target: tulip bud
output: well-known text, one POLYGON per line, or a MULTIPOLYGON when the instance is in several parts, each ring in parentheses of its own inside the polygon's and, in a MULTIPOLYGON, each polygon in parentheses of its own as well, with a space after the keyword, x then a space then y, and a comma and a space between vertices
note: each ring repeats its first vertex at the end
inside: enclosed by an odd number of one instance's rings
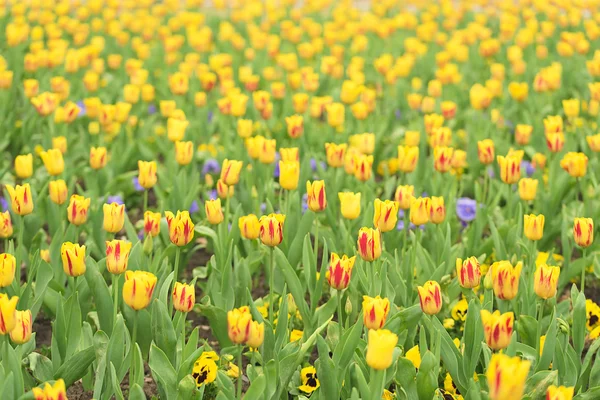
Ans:
POLYGON ((323 180, 318 181, 311 182, 308 180, 306 184, 308 199, 307 201, 308 207, 311 211, 316 212, 324 211, 327 205, 327 202, 325 188, 325 184, 323 180))
POLYGON ((33 157, 31 153, 24 155, 20 155, 16 157, 14 162, 15 172, 17 176, 21 179, 26 179, 32 176, 33 170, 33 157))
POLYGON ((410 208, 411 203, 414 198, 414 186, 410 185, 402 185, 397 187, 395 194, 395 200, 398 205, 399 209, 406 210, 410 208))
POLYGON ((138 178, 139 184, 145 189, 150 189, 156 184, 157 180, 157 166, 155 161, 148 162, 144 161, 138 161, 138 167, 139 171, 138 178))
POLYGON ((326 143, 325 145, 327 162, 329 166, 334 168, 341 167, 344 163, 345 153, 346 155, 347 144, 326 143))
POLYGON ((282 188, 286 190, 293 190, 297 189, 300 172, 300 166, 298 161, 279 161, 279 181, 282 188))
POLYGON ((149 235, 147 235, 144 240, 143 245, 143 250, 144 254, 149 255, 151 255, 153 250, 153 236, 149 235))
POLYGON ((533 130, 533 126, 529 125, 518 124, 515 129, 515 139, 517 143, 521 145, 525 145, 529 144, 531 136, 533 130))
POLYGON ((353 309, 352 301, 351 301, 349 297, 346 300, 344 309, 347 315, 349 315, 352 313, 353 309))
POLYGON ((349 258, 345 255, 341 257, 335 253, 332 252, 328 269, 326 273, 326 278, 329 284, 333 289, 342 290, 347 288, 352 274, 352 270, 355 262, 356 256, 349 258))
POLYGON ((103 225, 105 231, 111 233, 116 233, 120 231, 124 226, 125 214, 125 205, 123 204, 120 205, 114 202, 110 204, 104 204, 103 207, 104 218, 103 225))
POLYGON ((353 170, 354 175, 359 181, 364 182, 368 181, 372 175, 373 155, 354 154, 352 160, 354 171, 353 170))
POLYGON ((60 175, 64 170, 64 162, 62 152, 58 149, 51 149, 41 152, 40 155, 45 167, 49 174, 53 176, 60 175))
POLYGON ((422 286, 417 286, 421 308, 424 313, 431 315, 437 314, 441 309, 442 304, 441 291, 440 287, 438 283, 434 281, 428 281, 422 286))
POLYGON ((506 157, 502 156, 498 156, 497 159, 499 166, 501 174, 501 180, 505 183, 512 184, 517 182, 520 178, 521 159, 515 155, 507 155, 506 157))
POLYGON ((401 172, 408 173, 413 171, 416 167, 419 157, 419 148, 415 146, 414 147, 408 146, 398 146, 398 167, 401 172))
POLYGON ((259 348, 262 344, 264 340, 264 322, 259 323, 256 321, 252 321, 250 324, 250 332, 245 344, 252 348, 259 348))
POLYGON ((176 216, 171 211, 166 211, 165 214, 169 230, 169 236, 172 243, 178 246, 185 246, 194 238, 194 225, 189 215, 189 211, 178 211, 176 216))
POLYGON ((375 370, 385 370, 391 366, 393 359, 393 351, 398 341, 398 336, 390 331, 388 330, 378 329, 380 330, 370 330, 368 334, 368 342, 366 358, 367 365, 375 370))
POLYGON ((568 172, 572 177, 579 178, 585 176, 587 168, 588 162, 588 158, 585 154, 581 153, 572 152, 568 152, 563 158, 560 163, 561 168, 568 172))
POLYGON ((123 288, 123 300, 128 306, 137 311, 146 308, 150 303, 157 280, 156 276, 151 273, 144 271, 132 271, 128 270, 125 274, 125 282, 123 288))
POLYGON ((189 141, 184 142, 182 141, 176 141, 175 144, 175 157, 178 164, 183 166, 188 164, 192 161, 193 155, 193 149, 194 147, 193 142, 189 141))
POLYGON ((381 231, 377 228, 375 229, 364 227, 359 230, 357 242, 357 246, 359 254, 365 261, 371 262, 379 258, 381 255, 382 250, 381 245, 381 231))
POLYGON ((195 291, 194 286, 185 284, 179 282, 175 282, 172 293, 173 307, 178 311, 186 313, 191 311, 195 303, 195 291))
POLYGON ((423 225, 429 221, 429 213, 431 198, 419 198, 412 200, 410 208, 410 219, 411 223, 417 226, 423 225))
POLYGON ((49 181, 49 194, 51 201, 58 205, 62 205, 66 200, 68 193, 67 187, 65 181, 61 179, 62 180, 49 181))
POLYGON ((538 180, 529 178, 522 178, 518 184, 519 194, 521 199, 527 201, 531 201, 535 199, 537 191, 538 180))
POLYGON ((262 216, 259 221, 260 228, 259 229, 259 236, 262 243, 268 246, 277 246, 282 242, 283 238, 283 225, 285 220, 285 216, 280 214, 270 214, 267 216, 262 216))
POLYGON ((231 185, 231 186, 226 185, 223 181, 222 179, 219 179, 216 186, 219 199, 225 199, 233 197, 235 190, 235 186, 231 185))
POLYGON ((228 335, 231 341, 236 344, 243 344, 247 342, 250 337, 252 318, 248 306, 237 308, 232 310, 227 313, 228 331, 228 335))
POLYGON ((434 168, 439 172, 444 173, 450 170, 453 153, 454 149, 450 147, 442 147, 438 146, 434 148, 434 168))
POLYGON ((106 262, 107 270, 111 273, 117 275, 123 273, 127 269, 129 254, 133 243, 120 240, 113 240, 111 241, 106 241, 106 262))
POLYGON ((554 153, 560 152, 564 146, 565 140, 564 133, 561 131, 557 132, 545 132, 546 142, 547 146, 550 151, 554 153))
POLYGON ((529 373, 531 362, 517 357, 511 357, 504 354, 498 353, 492 355, 490 363, 486 372, 489 390, 489 395, 491 400, 498 400, 517 399, 522 397, 525 386, 525 382, 529 373))
POLYGON ((534 290, 537 296, 546 300, 556 295, 558 279, 560 274, 560 267, 548 266, 545 264, 537 265, 534 275, 534 290))
POLYGON ((107 151, 106 147, 91 147, 90 152, 90 165, 93 169, 97 170, 101 169, 106 166, 108 159, 107 151))
POLYGON ((361 193, 343 192, 339 192, 338 195, 340 202, 340 210, 342 215, 344 219, 352 220, 356 219, 360 215, 361 209, 361 193))
POLYGON ((390 308, 390 304, 389 299, 378 296, 374 298, 364 295, 362 305, 363 313, 363 318, 364 326, 370 329, 381 329, 385 324, 390 308))
POLYGON ((70 242, 64 242, 61 247, 61 256, 63 265, 63 269, 66 274, 73 277, 76 277, 84 274, 86 270, 85 260, 86 250, 86 245, 81 246, 70 242))
POLYGON ((594 232, 593 220, 590 218, 575 218, 574 222, 573 233, 574 239, 577 245, 583 248, 590 246, 593 242, 594 232))
POLYGON ((241 235, 246 239, 253 240, 259 238, 259 231, 260 227, 259 222, 257 216, 253 214, 248 214, 250 215, 239 217, 238 224, 241 235))
POLYGON ((304 128, 303 116, 299 115, 294 115, 286 118, 285 119, 287 127, 287 131, 289 138, 296 139, 302 136, 304 128))
POLYGON ((550 385, 547 389, 546 396, 546 400, 572 400, 574 395, 574 387, 570 387, 550 385))
POLYGON ((156 213, 149 211, 144 211, 144 231, 145 235, 149 235, 153 237, 158 235, 160 231, 160 225, 161 215, 160 213, 156 213))
POLYGON ((382 201, 379 199, 375 199, 374 206, 374 210, 373 225, 377 228, 382 232, 387 232, 392 230, 396 228, 398 213, 398 206, 396 202, 388 200, 382 201))
POLYGON ((528 239, 536 241, 541 239, 543 235, 543 231, 545 219, 543 214, 537 215, 532 214, 524 216, 524 234, 528 239))
POLYGON ((0 255, 0 288, 2 288, 10 286, 14 280, 16 268, 16 258, 10 254, 4 253, 0 255))
POLYGON ((429 220, 435 224, 439 224, 443 222, 445 218, 446 214, 446 209, 444 203, 444 198, 440 197, 432 196, 429 202, 429 220))
POLYGON ((502 314, 497 310, 491 313, 487 310, 480 310, 481 318, 484 330, 484 335, 487 345, 493 350, 501 350, 507 347, 511 340, 513 330, 514 318, 514 313, 509 312, 502 314))
POLYGON ((464 288, 471 289, 479 286, 481 277, 481 272, 479 263, 476 257, 473 256, 463 260, 459 258, 456 261, 456 267, 457 275, 460 286, 464 288))
POLYGON ((484 283, 483 281, 484 287, 487 290, 493 289, 493 285, 492 270, 493 269, 489 268, 484 279, 484 283))
POLYGON ((224 159, 221 171, 220 179, 224 181, 225 184, 230 185, 234 185, 239 182, 240 174, 243 165, 242 161, 224 159))
POLYGON ((30 310, 23 311, 15 311, 15 326, 10 332, 10 337, 13 343, 22 344, 26 343, 30 340, 32 332, 32 315, 30 310))
POLYGON ((494 142, 490 139, 486 139, 478 142, 478 154, 480 162, 485 165, 491 164, 494 160, 495 150, 494 146, 494 142))
POLYGON ((518 292, 520 275, 521 275, 522 265, 520 261, 513 267, 509 261, 499 261, 492 264, 490 268, 493 287, 495 295, 502 300, 511 300, 516 297, 518 292))
POLYGON ((219 198, 215 200, 206 200, 205 205, 205 210, 207 218, 210 223, 214 225, 220 224, 224 218, 223 212, 221 206, 221 202, 219 198))
POLYGON ((16 324, 16 307, 19 299, 16 295, 10 298, 4 293, 0 293, 0 335, 5 335, 11 332, 15 328, 16 324))
POLYGON ((6 212, 0 212, 0 238, 6 239, 13 235, 13 228, 11 218, 9 211, 4 211, 6 212))
POLYGON ((23 185, 17 185, 14 187, 11 185, 6 185, 6 188, 9 193, 12 209, 16 214, 23 216, 30 214, 33 210, 34 206, 32 197, 31 192, 30 185, 27 183, 23 185))

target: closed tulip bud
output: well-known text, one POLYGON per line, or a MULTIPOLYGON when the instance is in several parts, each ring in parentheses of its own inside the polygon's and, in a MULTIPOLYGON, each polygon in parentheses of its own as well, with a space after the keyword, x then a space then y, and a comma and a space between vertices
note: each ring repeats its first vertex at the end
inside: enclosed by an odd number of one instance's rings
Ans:
POLYGON ((372 175, 373 155, 355 154, 353 156, 354 176, 362 182, 367 182, 371 177, 372 175))
POLYGON ((73 277, 81 276, 85 273, 86 269, 85 261, 86 249, 85 245, 81 246, 70 242, 64 242, 61 247, 61 257, 63 265, 63 269, 66 274, 73 277))
POLYGON ((418 286, 418 291, 420 303, 421 308, 423 312, 429 315, 435 315, 441 310, 442 302, 440 285, 434 281, 428 281, 422 286, 418 286))
POLYGON ((173 288, 172 296, 173 306, 175 310, 186 313, 192 310, 195 303, 195 291, 194 286, 176 282, 173 288))
POLYGON ((543 231, 545 219, 544 215, 540 214, 540 215, 529 214, 524 216, 524 233, 526 237, 530 240, 536 241, 541 239, 543 235, 543 231))
POLYGON ((122 229, 124 225, 125 215, 125 204, 110 203, 112 204, 104 204, 103 207, 104 220, 103 225, 105 231, 111 233, 117 233, 122 229))
POLYGON ((150 189, 156 184, 157 180, 157 165, 155 161, 145 162, 147 161, 138 161, 138 180, 140 185, 145 189, 150 189))
POLYGON ((597 135, 592 135, 586 136, 586 140, 588 144, 588 145, 593 152, 600 152, 600 134, 595 134, 597 135))
POLYGON ((564 133, 562 131, 558 132, 546 132, 545 134, 547 147, 551 152, 556 153, 561 151, 564 145, 565 141, 564 133))
POLYGON ((440 106, 442 114, 446 120, 450 120, 454 118, 456 114, 457 108, 457 107, 456 103, 449 101, 443 101, 440 106))
POLYGON ((575 218, 574 222, 573 233, 574 239, 577 245, 583 248, 585 248, 591 245, 593 241, 594 235, 594 226, 592 218, 575 218))
POLYGON ((588 157, 583 153, 572 152, 568 152, 563 158, 559 165, 573 177, 578 178, 585 176, 587 169, 588 161, 588 157))
POLYGON ((308 198, 307 203, 310 210, 314 212, 319 212, 324 211, 327 205, 326 193, 325 188, 325 184, 323 180, 318 181, 312 181, 314 182, 307 181, 306 185, 308 198))
POLYGON ((14 187, 11 185, 6 185, 6 188, 9 194, 11 202, 12 210, 17 214, 22 216, 30 214, 33 210, 34 206, 32 197, 31 192, 30 185, 27 183, 23 185, 17 185, 14 187))
POLYGON ((346 155, 347 144, 326 143, 325 146, 326 152, 327 164, 331 167, 336 168, 341 167, 344 163, 345 153, 346 155))
POLYGON ((58 149, 51 149, 41 152, 40 155, 45 167, 49 174, 53 176, 60 175, 64 170, 64 162, 62 152, 58 149))
POLYGON ((492 355, 490 363, 486 372, 487 382, 488 380, 489 395, 491 400, 508 400, 521 398, 523 394, 527 377, 531 366, 531 362, 517 357, 511 357, 504 354, 498 353, 492 355))
POLYGON ((299 162, 299 149, 296 147, 292 147, 290 148, 280 148, 279 153, 280 153, 281 161, 288 162, 294 161, 295 162, 299 162))
POLYGON ((514 320, 514 316, 513 312, 509 312, 502 314, 497 310, 492 313, 487 310, 481 310, 480 314, 484 330, 484 335, 487 345, 493 350, 501 350, 506 348, 510 344, 513 331, 514 320))
POLYGON ((62 205, 66 201, 68 192, 65 180, 57 180, 55 181, 49 181, 49 194, 51 201, 58 205, 62 205))
POLYGON ((522 178, 518 184, 519 194, 521 199, 527 201, 531 201, 535 199, 537 191, 538 184, 538 180, 529 178, 522 178))
POLYGON ((529 144, 533 128, 531 125, 518 124, 515 129, 515 139, 517 143, 521 145, 525 145, 529 144))
POLYGON ((91 147, 90 152, 90 165, 93 169, 97 170, 101 169, 106 165, 108 158, 107 153, 107 149, 104 147, 91 147))
POLYGON ((468 289, 472 289, 480 285, 481 273, 479 262, 476 257, 473 256, 463 260, 459 258, 456 261, 456 269, 458 281, 461 287, 468 289))
POLYGON ((286 190, 295 190, 297 187, 300 174, 300 164, 296 161, 279 161, 279 181, 282 188, 286 190))
POLYGON ((165 211, 165 215, 169 230, 169 236, 172 243, 178 246, 185 246, 194 238, 194 225, 189 215, 189 211, 177 211, 176 215, 169 211, 165 211))
POLYGON ((239 137, 244 138, 248 138, 252 136, 253 130, 253 121, 249 119, 239 119, 237 122, 237 132, 239 137))
POLYGON ((264 341, 264 322, 259 323, 256 321, 252 321, 250 325, 250 333, 247 339, 245 344, 252 348, 256 349, 260 347, 264 341))
POLYGON ((343 104, 339 103, 332 103, 325 106, 327 113, 327 121, 330 126, 334 128, 339 128, 343 126, 345 118, 345 109, 343 104))
POLYGON ((4 293, 0 293, 0 335, 5 335, 9 333, 13 330, 16 325, 16 307, 19 299, 16 295, 10 298, 4 293))
POLYGON ((494 293, 499 299, 506 300, 511 300, 517 296, 519 285, 519 281, 522 269, 522 262, 519 261, 514 267, 509 261, 497 261, 491 265, 491 275, 494 293))
POLYGON ((406 173, 414 171, 416 167, 419 157, 419 148, 415 146, 414 147, 408 146, 398 146, 398 169, 401 171, 406 173))
POLYGON ((223 180, 219 179, 216 184, 217 192, 219 199, 225 199, 230 198, 234 195, 235 187, 234 185, 229 186, 224 183, 223 180))
POLYGON ((253 240, 259 238, 259 230, 260 228, 259 221, 256 215, 252 214, 248 214, 250 215, 240 217, 238 221, 238 226, 241 234, 243 238, 253 240))
POLYGON ((340 208, 343 218, 350 220, 354 220, 360 215, 361 209, 361 193, 343 192, 339 192, 338 195, 340 202, 340 208))
POLYGON ((193 151, 194 147, 193 142, 189 141, 183 142, 178 140, 175 144, 175 157, 178 164, 183 166, 188 164, 192 161, 193 155, 193 151))
POLYGON ((441 224, 445 219, 446 214, 446 210, 443 197, 438 197, 434 196, 430 198, 429 207, 429 221, 435 224, 441 224))
POLYGON ((533 157, 532 158, 532 166, 535 168, 541 168, 541 169, 545 168, 546 163, 547 159, 545 155, 541 153, 535 153, 533 157))
POLYGON ((6 239, 13 235, 13 228, 11 218, 9 211, 4 211, 6 212, 0 212, 0 238, 6 239))
POLYGON ((125 274, 125 282, 123 286, 123 300, 129 307, 137 311, 145 308, 150 304, 157 281, 157 277, 152 273, 144 271, 132 271, 128 270, 125 274))
POLYGON ((67 150, 67 141, 66 137, 62 136, 60 136, 52 138, 52 148, 58 150, 62 153, 60 154, 65 154, 67 150))
POLYGON ((367 365, 375 370, 385 370, 391 366, 393 359, 393 351, 398 341, 398 336, 390 331, 382 329, 370 330, 368 334, 368 342, 366 358, 367 365))
POLYGON ((252 317, 248 307, 244 306, 230 311, 227 313, 228 331, 229 339, 236 344, 245 344, 250 337, 252 326, 252 317))
POLYGON ((421 133, 418 131, 406 131, 405 134, 404 142, 405 146, 417 147, 419 146, 421 133))
POLYGON ((205 210, 207 218, 210 223, 214 225, 220 224, 224 219, 223 211, 222 210, 220 198, 215 200, 205 200, 205 210))
POLYGON ((497 159, 500 168, 501 176, 501 180, 505 183, 509 184, 513 184, 519 181, 521 173, 520 169, 521 165, 520 166, 521 161, 518 157, 511 155, 507 155, 506 157, 502 156, 498 156, 497 159))
POLYGON ((555 296, 557 292, 557 285, 560 272, 560 268, 555 266, 549 266, 545 264, 537 265, 534 275, 534 290, 537 296, 545 300, 555 296))
POLYGON ((451 166, 451 162, 453 154, 454 149, 450 147, 441 147, 439 146, 434 148, 434 165, 435 169, 439 172, 444 173, 450 170, 451 166))
POLYGON ((114 240, 110 241, 106 241, 106 262, 107 270, 112 274, 118 275, 127 270, 129 257, 132 243, 121 240, 114 240))
POLYGON ((414 198, 414 185, 402 185, 397 187, 395 194, 395 200, 398 205, 399 209, 406 210, 410 208, 411 203, 414 198))
POLYGON ((478 154, 480 162, 485 165, 491 164, 494 160, 495 154, 494 142, 490 139, 485 139, 477 143, 478 147, 478 154))
POLYGON ((302 136, 304 129, 303 116, 299 115, 294 115, 286 118, 285 119, 287 127, 287 131, 289 138, 296 139, 302 136))
POLYGON ((10 286, 14 280, 16 268, 16 260, 14 256, 10 254, 5 253, 0 255, 0 287, 2 288, 10 286))
POLYGON ((378 259, 381 255, 382 250, 381 243, 381 231, 377 228, 375 229, 364 227, 359 230, 357 244, 359 254, 363 260, 370 262, 378 259))
POLYGON ((546 396, 546 400, 572 400, 574 395, 574 387, 570 387, 550 385, 547 389, 546 396))
POLYGON ((30 310, 23 311, 15 311, 15 326, 10 332, 10 337, 12 342, 18 344, 22 344, 26 343, 30 340, 32 332, 32 315, 30 310))
POLYGON ((374 298, 364 295, 362 305, 363 313, 363 318, 364 326, 370 329, 381 329, 385 323, 390 310, 390 303, 389 299, 378 296, 374 298))
POLYGON ((374 206, 374 210, 373 225, 377 228, 382 232, 387 232, 392 230, 396 228, 398 212, 398 206, 396 202, 388 200, 382 201, 379 199, 375 199, 374 206))
POLYGON ((222 165, 220 178, 224 181, 225 184, 230 185, 234 185, 239 182, 241 170, 243 165, 243 161, 231 160, 225 159, 222 165))
POLYGON ((167 121, 167 133, 168 139, 172 142, 181 141, 184 139, 186 130, 189 124, 189 121, 171 117, 169 117, 167 121))
POLYGON ((283 225, 285 220, 285 216, 280 214, 270 214, 267 216, 262 216, 259 221, 259 236, 262 243, 266 245, 271 247, 279 245, 283 239, 283 225))
POLYGON ((270 164, 275 161, 276 149, 276 139, 264 139, 262 141, 258 156, 259 161, 263 164, 270 164))
POLYGON ((430 205, 431 199, 426 197, 422 198, 413 199, 411 203, 410 210, 410 219, 411 223, 417 226, 423 225, 429 221, 429 217, 430 205))
POLYGON ((160 225, 161 215, 160 213, 156 213, 149 211, 144 211, 144 231, 145 235, 149 235, 155 238, 159 234, 160 230, 160 225))
POLYGON ((335 253, 332 252, 328 269, 326 273, 326 278, 331 288, 339 290, 342 290, 347 288, 351 278, 353 266, 355 262, 356 256, 349 258, 345 255, 341 257, 335 253))
POLYGON ((21 179, 26 179, 32 176, 33 170, 33 157, 31 153, 24 155, 20 155, 16 157, 14 162, 15 172, 17 176, 21 179))
POLYGON ((428 138, 430 146, 435 149, 435 147, 447 147, 451 144, 452 134, 450 128, 446 127, 437 127, 433 129, 431 134, 428 138))

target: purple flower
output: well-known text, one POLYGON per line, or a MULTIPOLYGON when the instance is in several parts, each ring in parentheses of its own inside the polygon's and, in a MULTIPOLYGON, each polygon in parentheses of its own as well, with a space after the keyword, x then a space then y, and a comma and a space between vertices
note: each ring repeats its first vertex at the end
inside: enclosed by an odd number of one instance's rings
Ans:
POLYGON ((7 200, 3 197, 0 197, 0 208, 4 211, 8 210, 8 204, 7 200))
POLYGON ((459 219, 464 222, 469 222, 473 221, 476 217, 477 204, 476 200, 468 198, 458 198, 456 205, 456 212, 459 219))
POLYGON ((151 103, 148 107, 148 114, 151 115, 156 113, 157 112, 157 108, 156 105, 152 104, 151 103))
POLYGON ((209 159, 207 160, 206 160, 203 166, 202 173, 202 175, 205 175, 209 173, 213 173, 217 174, 220 173, 220 165, 217 160, 213 159, 209 159))
POLYGON ((261 212, 264 213, 265 213, 267 207, 266 203, 261 203, 260 208, 261 212))
POLYGON ((218 198, 218 194, 216 190, 214 189, 210 191, 209 192, 209 199, 212 200, 216 200, 218 198))
POLYGON ((402 114, 400 109, 396 109, 395 112, 395 117, 397 120, 401 119, 402 114))
POLYGON ((275 177, 273 178, 279 178, 280 174, 280 170, 279 163, 277 162, 275 162, 274 172, 273 176, 275 177))
POLYGON ((213 119, 214 115, 213 111, 208 111, 207 116, 208 123, 211 123, 213 119))
POLYGON ((320 166, 321 169, 324 170, 327 168, 326 163, 321 161, 318 165, 317 162, 314 158, 311 158, 310 162, 312 171, 315 172, 317 171, 317 167, 320 166))
POLYGON ((136 191, 141 192, 142 192, 145 190, 139 183, 138 177, 136 176, 137 177, 133 177, 132 180, 133 185, 136 191))
POLYGON ((139 240, 142 241, 144 238, 144 231, 143 229, 139 231, 137 235, 139 240))
POLYGON ((119 195, 116 195, 112 196, 108 196, 106 201, 108 204, 115 203, 119 205, 125 204, 124 203, 123 198, 119 195))
POLYGON ((308 209, 308 195, 309 194, 305 193, 302 198, 302 213, 304 214, 308 209))
POLYGON ((189 209, 189 213, 194 213, 199 211, 199 206, 197 201, 195 200, 194 200, 191 205, 189 209))
POLYGON ((495 173, 493 168, 492 167, 488 167, 487 169, 487 173, 488 175, 491 179, 495 178, 495 173))
POLYGON ((533 166, 531 162, 525 160, 521 162, 521 169, 524 170, 527 176, 531 176, 535 171, 535 167, 533 166))
POLYGON ((85 116, 86 114, 86 110, 85 103, 81 100, 76 103, 80 110, 78 116, 79 117, 85 116))

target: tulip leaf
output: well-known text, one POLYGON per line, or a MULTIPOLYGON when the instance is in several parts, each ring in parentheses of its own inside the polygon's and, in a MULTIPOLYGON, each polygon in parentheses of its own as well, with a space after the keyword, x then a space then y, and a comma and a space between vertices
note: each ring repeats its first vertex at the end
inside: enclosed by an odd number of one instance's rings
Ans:
POLYGON ((175 332, 166 304, 155 298, 152 308, 152 319, 153 339, 155 344, 162 350, 163 350, 169 359, 172 365, 175 365, 177 340, 175 332))
POLYGON ((483 326, 482 326, 480 313, 481 309, 480 302, 474 299, 469 302, 467 317, 465 324, 463 340, 465 345, 463 362, 464 376, 468 377, 472 376, 477 366, 480 356, 482 346, 482 342, 484 338, 483 326))
MULTIPOLYGON (((6 370, 10 371, 14 374, 12 380, 12 391, 14 394, 14 398, 19 397, 23 394, 24 390, 24 386, 23 375, 21 368, 21 364, 20 359, 15 350, 6 340, 2 345, 2 363, 6 370)), ((8 389, 6 386, 4 389, 8 389)), ((3 392, 3 397, 5 394, 3 392)))
POLYGON ((54 377, 56 379, 64 379, 66 387, 68 387, 84 376, 88 368, 95 359, 96 354, 94 346, 90 346, 76 353, 68 360, 55 372, 54 377))
POLYGON ((124 400, 124 397, 120 387, 120 381, 118 380, 114 364, 110 362, 110 370, 111 378, 113 393, 114 395, 116 400, 124 400))
POLYGON ((263 374, 261 374, 252 381, 250 386, 246 392, 245 397, 249 399, 254 399, 259 400, 264 399, 265 389, 267 385, 266 380, 266 376, 263 374))
POLYGON ((550 367, 553 357, 555 353, 555 349, 557 340, 557 332, 558 328, 557 323, 555 318, 556 310, 554 308, 550 318, 550 322, 549 327, 546 332, 544 346, 541 350, 541 356, 536 367, 536 372, 539 371, 548 369, 550 367))
POLYGON ((340 397, 338 382, 336 375, 336 367, 329 355, 329 349, 325 340, 319 335, 317 338, 317 345, 319 356, 315 364, 319 375, 321 385, 320 390, 321 397, 325 399, 335 399, 340 397))
POLYGON ((87 257, 86 262, 86 267, 85 278, 94 298, 100 324, 99 329, 103 330, 110 336, 113 330, 113 325, 116 321, 113 321, 113 298, 104 279, 98 269, 96 262, 91 257, 87 257))
POLYGON ((228 336, 227 319, 227 313, 223 309, 210 305, 200 305, 200 309, 202 314, 208 318, 210 326, 213 333, 218 340, 221 347, 227 347, 232 345, 232 344, 228 336))
POLYGON ((586 324, 583 322, 586 321, 586 301, 584 293, 579 293, 578 297, 573 305, 573 320, 575 323, 573 324, 572 331, 573 345, 576 353, 580 358, 585 344, 586 328, 586 324))
POLYGON ((439 372, 439 363, 436 363, 435 357, 432 352, 427 350, 423 356, 421 364, 416 376, 417 390, 419 400, 428 400, 432 398, 437 387, 437 379, 439 372))
POLYGON ((225 372, 220 369, 217 374, 217 385, 220 390, 220 394, 224 398, 233 400, 235 397, 235 388, 231 379, 227 376, 225 372))
POLYGON ((46 357, 36 352, 32 352, 28 357, 29 362, 29 366, 34 376, 38 381, 43 382, 49 381, 53 379, 53 369, 52 362, 46 357))
POLYGON ((314 219, 316 218, 316 214, 313 212, 306 212, 302 217, 299 224, 294 229, 295 233, 292 242, 288 249, 288 256, 287 260, 291 266, 297 266, 300 261, 302 256, 303 246, 305 238, 310 231, 313 225, 314 219))
POLYGON ((131 400, 146 400, 146 396, 142 388, 139 384, 135 383, 129 390, 129 395, 128 399, 131 400))
POLYGON ((149 360, 148 364, 157 383, 159 394, 159 398, 167 400, 176 399, 177 397, 177 382, 176 377, 177 375, 171 363, 163 351, 154 344, 150 346, 149 360))
POLYGON ((546 370, 537 372, 527 379, 525 386, 525 392, 533 399, 542 398, 546 394, 548 386, 552 385, 556 385, 558 382, 558 374, 557 370, 551 371, 546 370))

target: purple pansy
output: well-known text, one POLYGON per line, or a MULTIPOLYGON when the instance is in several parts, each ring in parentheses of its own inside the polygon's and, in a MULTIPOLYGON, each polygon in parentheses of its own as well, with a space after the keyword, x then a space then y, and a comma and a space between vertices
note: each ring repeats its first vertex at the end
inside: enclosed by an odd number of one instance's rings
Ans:
POLYGON ((189 211, 189 213, 194 213, 199 211, 199 206, 197 201, 195 199, 190 206, 189 211))
POLYGON ((220 173, 220 165, 218 161, 214 159, 211 158, 206 160, 203 166, 202 173, 202 175, 205 175, 211 173, 217 174, 220 173))
POLYGON ((456 212, 459 219, 464 222, 471 222, 476 218, 477 204, 476 200, 464 197, 458 199, 456 205, 456 212))
POLYGON ((151 104, 149 105, 148 106, 148 114, 151 115, 156 113, 157 112, 157 108, 156 105, 152 104, 151 104))
POLYGON ((76 103, 80 110, 78 114, 78 117, 81 117, 86 115, 86 110, 85 103, 81 100, 76 103))
POLYGON ((218 198, 218 194, 216 189, 213 189, 209 191, 208 195, 210 200, 216 200, 218 198))
POLYGON ((8 204, 7 200, 3 197, 0 197, 0 208, 4 211, 8 210, 8 204))
POLYGON ((106 201, 108 205, 109 204, 115 203, 119 205, 125 204, 124 203, 123 198, 119 195, 115 195, 113 196, 108 196, 106 201))
POLYGON ((521 163, 521 170, 523 170, 529 178, 535 171, 535 167, 533 166, 531 162, 524 160, 521 163))
POLYGON ((133 177, 132 180, 133 185, 136 191, 141 192, 145 190, 139 183, 139 180, 137 176, 135 177, 133 177))

